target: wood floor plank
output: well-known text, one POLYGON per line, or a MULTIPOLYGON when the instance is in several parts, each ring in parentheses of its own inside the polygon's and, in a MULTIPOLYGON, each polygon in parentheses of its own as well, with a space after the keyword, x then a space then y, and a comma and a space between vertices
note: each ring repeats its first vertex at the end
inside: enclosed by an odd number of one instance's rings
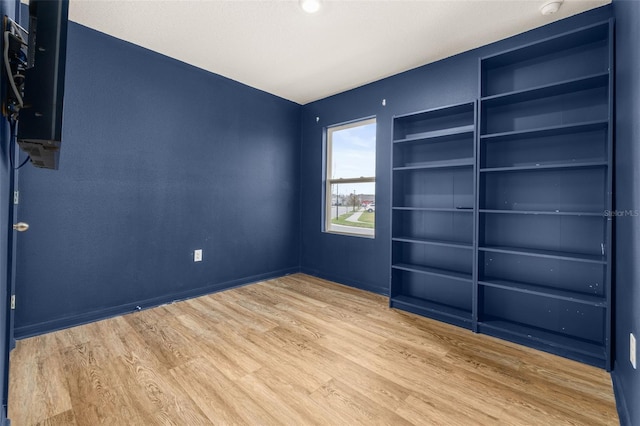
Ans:
POLYGON ((396 411, 399 415, 412 424, 447 425, 465 425, 480 424, 484 423, 497 425, 501 424, 505 425, 510 424, 504 419, 500 419, 496 417, 487 417, 485 413, 481 413, 477 416, 470 416, 456 406, 454 401, 450 401, 442 398, 436 398, 425 400, 410 395, 402 406, 397 408, 396 411))
POLYGON ((248 316, 238 312, 238 307, 233 303, 224 302, 225 298, 221 297, 217 293, 209 296, 204 296, 203 301, 205 303, 213 310, 224 314, 228 318, 238 323, 241 327, 261 332, 268 331, 277 325, 261 317, 253 315, 248 316))
POLYGON ((281 299, 277 304, 264 306, 251 301, 244 300, 237 302, 245 308, 253 312, 270 319, 278 325, 276 326, 295 328, 297 332, 307 334, 310 339, 315 339, 322 335, 321 328, 314 325, 315 321, 308 321, 295 315, 291 315, 291 311, 288 307, 283 305, 281 299))
POLYGON ((345 383, 338 379, 334 378, 309 396, 314 399, 325 405, 334 413, 336 417, 344 420, 344 424, 356 424, 369 425, 373 424, 396 425, 411 425, 411 423, 384 406, 376 403, 367 397, 361 392, 354 389, 345 383))
POLYGON ((351 387, 358 389, 362 389, 364 394, 370 399, 376 403, 394 410, 403 404, 405 399, 411 394, 409 390, 395 383, 385 379, 373 371, 369 370, 331 350, 324 347, 318 342, 314 342, 302 351, 299 356, 304 360, 317 366, 325 371, 331 372, 332 376, 340 378, 344 382, 349 383, 351 387))
POLYGON ((105 351, 101 345, 91 345, 87 343, 67 348, 62 355, 66 373, 68 390, 76 423, 83 424, 99 424, 107 422, 142 422, 143 418, 123 397, 124 391, 112 365, 115 360, 106 359, 101 356, 105 351))
POLYGON ((278 412, 277 422, 281 423, 295 425, 301 425, 310 424, 312 417, 306 416, 301 414, 287 403, 280 395, 254 374, 250 374, 243 377, 236 382, 245 392, 253 398, 255 402, 269 412, 278 412))
POLYGON ((515 370, 506 368, 494 359, 482 359, 478 353, 467 353, 463 354, 452 351, 446 356, 446 361, 467 370, 478 374, 486 385, 487 380, 499 381, 500 385, 510 389, 531 402, 536 401, 541 405, 555 405, 555 410, 563 411, 580 421, 585 422, 590 418, 599 419, 598 424, 607 424, 607 419, 600 416, 602 408, 610 405, 612 401, 603 401, 593 395, 588 391, 589 396, 585 395, 585 388, 576 387, 567 377, 560 382, 536 380, 536 376, 531 375, 519 368, 515 370), (566 406, 562 401, 568 396, 575 402, 570 406, 566 406), (544 395, 544 399, 540 400, 536 395, 544 395), (470 363, 468 359, 475 359, 474 364, 470 363))
POLYGON ((207 360, 197 358, 184 365, 170 370, 173 376, 213 423, 238 424, 277 424, 276 419, 271 415, 276 413, 262 408, 255 400, 253 395, 247 392, 235 382, 230 379, 207 360))
POLYGON ((133 329, 143 338, 151 350, 155 353, 157 357, 165 362, 168 368, 171 368, 182 364, 188 361, 194 357, 192 353, 191 336, 187 335, 181 335, 174 331, 174 327, 162 321, 159 315, 154 315, 154 311, 162 310, 162 306, 158 308, 135 313, 124 316, 133 329))
POLYGON ((200 323, 200 327, 206 327, 221 323, 226 324, 230 319, 225 315, 213 309, 205 303, 205 297, 199 297, 201 298, 191 299, 186 301, 180 302, 177 304, 183 312, 197 318, 200 323))
POLYGON ((228 347, 217 333, 210 331, 201 335, 201 337, 196 344, 201 355, 201 357, 205 358, 215 365, 217 369, 230 379, 235 380, 241 378, 260 367, 259 363, 243 363, 243 360, 236 351, 230 351, 228 347))
POLYGON ((256 312, 242 305, 239 301, 243 297, 230 292, 220 292, 215 294, 215 300, 223 304, 229 311, 234 318, 247 318, 251 320, 250 327, 255 329, 258 331, 267 331, 272 329, 279 324, 264 315, 259 315, 260 311, 256 312), (234 294, 233 298, 231 294, 234 294))
MULTIPOLYGON (((91 327, 74 327, 62 330, 53 333, 58 343, 61 348, 65 348, 84 344, 90 341, 91 337, 88 333, 91 329, 91 327)), ((91 324, 86 324, 89 326, 91 324)))
POLYGON ((144 424, 180 424, 206 425, 210 423, 207 418, 173 378, 170 373, 164 360, 157 357, 157 351, 153 351, 141 335, 129 332, 121 337, 122 342, 126 342, 126 354, 115 358, 113 366, 114 379, 120 384, 122 392, 120 396, 124 406, 130 407, 137 417, 144 420, 144 424))
POLYGON ((313 399, 309 398, 309 392, 295 379, 290 376, 284 375, 279 369, 270 367, 264 367, 252 374, 271 389, 278 394, 283 401, 305 419, 304 425, 327 425, 336 424, 333 413, 327 410, 325 406, 317 403, 313 399))
POLYGON ((618 425, 610 376, 603 370, 390 308, 385 297, 302 274, 295 274, 19 341, 11 356, 9 414, 13 425, 194 425, 226 424, 241 425, 290 425, 423 424, 446 425, 618 425))
POLYGON ((307 338, 301 335, 298 340, 293 340, 290 333, 283 329, 278 328, 272 333, 266 333, 259 335, 254 333, 247 335, 248 339, 260 347, 268 347, 271 351, 270 361, 268 365, 272 367, 274 362, 287 367, 284 373, 288 372, 294 380, 304 385, 309 392, 312 392, 324 384, 332 379, 331 372, 327 372, 317 368, 301 359, 298 353, 304 346, 307 338), (285 336, 278 336, 278 332, 285 336))
POLYGON ((118 357, 115 368, 115 372, 123 384, 124 396, 128 401, 126 405, 134 406, 136 412, 144 418, 145 424, 174 424, 205 425, 209 423, 206 416, 174 379, 168 371, 161 367, 152 368, 153 363, 132 353, 130 356, 118 357))
POLYGON ((77 425, 73 411, 70 409, 54 416, 48 418, 42 421, 37 423, 37 426, 73 426, 77 425))
POLYGON ((105 342, 105 348, 113 357, 122 356, 128 354, 129 350, 127 345, 122 337, 131 335, 134 330, 123 316, 113 318, 108 321, 99 321, 91 324, 94 332, 91 336, 91 341, 95 341, 95 339, 99 339, 105 342))
POLYGON ((56 339, 44 338, 42 339, 31 339, 11 356, 11 362, 17 364, 16 368, 29 372, 32 376, 20 377, 10 383, 10 392, 18 398, 28 404, 33 404, 33 409, 18 412, 16 421, 25 424, 34 424, 56 416, 64 412, 71 410, 72 406, 66 384, 64 369, 60 362, 60 357, 52 356, 50 346, 57 347, 56 339))
MULTIPOLYGON (((507 400, 512 407, 519 407, 512 414, 517 418, 521 417, 522 412, 532 410, 529 397, 521 398, 521 392, 514 393, 511 388, 504 386, 499 377, 485 376, 474 371, 459 368, 448 363, 443 359, 428 353, 419 354, 414 351, 402 350, 390 344, 382 345, 379 352, 381 358, 393 364, 403 362, 422 372, 422 376, 429 379, 416 383, 409 371, 405 371, 400 375, 401 379, 411 384, 416 393, 429 396, 428 400, 432 400, 431 396, 435 393, 441 393, 447 396, 446 401, 455 401, 463 394, 469 399, 465 407, 459 407, 460 411, 470 416, 486 415, 488 422, 501 416, 500 411, 495 409, 495 401, 499 401, 503 398, 507 400), (441 383, 446 381, 450 382, 447 388, 433 387, 433 383, 441 383)), ((522 419, 515 423, 520 424, 522 419)))

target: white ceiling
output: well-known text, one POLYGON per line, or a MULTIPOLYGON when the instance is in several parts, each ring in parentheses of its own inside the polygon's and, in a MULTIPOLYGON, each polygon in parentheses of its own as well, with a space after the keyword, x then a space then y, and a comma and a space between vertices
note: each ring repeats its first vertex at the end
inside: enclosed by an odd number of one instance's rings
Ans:
POLYGON ((303 104, 338 93, 526 31, 611 2, 611 0, 565 0, 559 12, 550 16, 542 16, 538 9, 546 0, 326 0, 320 12, 309 16, 300 9, 297 0, 71 0, 69 16, 72 21, 298 103, 303 104))

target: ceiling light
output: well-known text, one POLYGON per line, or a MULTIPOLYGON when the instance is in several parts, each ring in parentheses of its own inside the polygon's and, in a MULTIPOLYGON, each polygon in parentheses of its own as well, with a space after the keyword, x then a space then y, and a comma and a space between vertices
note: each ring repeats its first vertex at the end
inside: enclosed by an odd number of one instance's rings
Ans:
POLYGON ((321 0, 299 0, 300 7, 306 12, 311 14, 316 12, 320 9, 321 5, 321 0))
POLYGON ((563 0, 551 0, 542 5, 539 10, 542 15, 550 15, 556 13, 559 9, 563 2, 563 0))

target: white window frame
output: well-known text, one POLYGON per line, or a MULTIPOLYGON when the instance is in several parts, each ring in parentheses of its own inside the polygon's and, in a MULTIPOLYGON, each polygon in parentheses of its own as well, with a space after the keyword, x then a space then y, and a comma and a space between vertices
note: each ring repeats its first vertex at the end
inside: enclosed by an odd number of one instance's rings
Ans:
MULTIPOLYGON (((324 227, 324 231, 328 233, 355 236, 366 238, 375 238, 376 226, 374 222, 373 235, 369 235, 353 232, 339 231, 332 229, 331 217, 332 201, 332 185, 337 184, 372 183, 376 183, 376 177, 367 176, 363 177, 343 178, 331 179, 333 160, 332 155, 333 151, 332 146, 332 136, 333 132, 339 131, 355 127, 366 126, 364 125, 375 124, 377 129, 377 120, 375 116, 370 118, 360 119, 343 124, 327 127, 325 134, 325 149, 326 149, 324 170, 325 174, 325 191, 324 204, 325 210, 324 215, 325 219, 324 227)), ((377 155, 377 146, 376 148, 376 157, 377 155)))

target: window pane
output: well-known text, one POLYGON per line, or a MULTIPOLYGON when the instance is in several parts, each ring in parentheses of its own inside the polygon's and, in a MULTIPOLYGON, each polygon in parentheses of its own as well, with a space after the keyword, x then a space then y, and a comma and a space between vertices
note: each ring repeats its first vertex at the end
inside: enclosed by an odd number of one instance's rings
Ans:
POLYGON ((355 183, 353 184, 335 184, 331 185, 331 205, 327 215, 329 219, 328 222, 327 230, 334 232, 354 234, 373 237, 375 224, 375 183, 355 183))
POLYGON ((376 120, 374 118, 332 127, 327 129, 326 195, 325 204, 325 231, 369 237, 374 237, 375 227, 375 176, 376 120))
POLYGON ((376 122, 337 130, 330 130, 331 146, 332 151, 331 156, 332 162, 330 179, 346 178, 375 177, 375 155, 376 133, 376 122))

